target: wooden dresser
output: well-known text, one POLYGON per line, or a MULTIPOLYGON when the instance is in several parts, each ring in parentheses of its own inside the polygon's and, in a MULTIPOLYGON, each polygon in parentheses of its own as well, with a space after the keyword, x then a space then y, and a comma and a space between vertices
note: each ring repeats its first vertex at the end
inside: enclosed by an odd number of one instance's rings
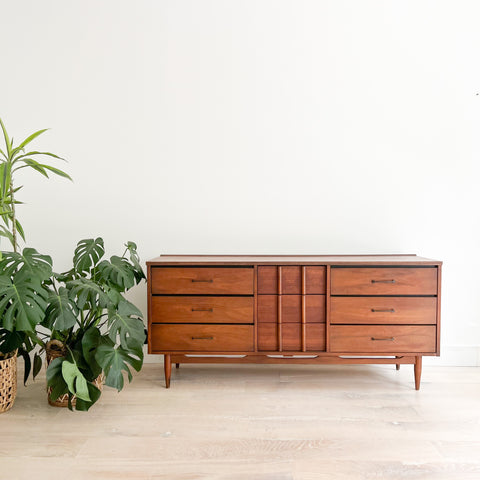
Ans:
POLYGON ((170 387, 171 363, 208 363, 395 364, 398 370, 402 364, 414 364, 415 388, 419 390, 423 355, 440 355, 440 300, 441 262, 411 255, 279 256, 175 256, 163 255, 148 262, 148 352, 155 354, 163 354, 166 386, 170 387))

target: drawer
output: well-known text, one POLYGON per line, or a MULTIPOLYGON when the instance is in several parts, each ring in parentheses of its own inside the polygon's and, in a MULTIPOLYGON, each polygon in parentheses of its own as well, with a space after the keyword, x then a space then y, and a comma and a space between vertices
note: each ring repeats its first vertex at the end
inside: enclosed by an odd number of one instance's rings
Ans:
POLYGON ((281 294, 285 295, 292 294, 326 294, 325 273, 326 269, 325 266, 284 266, 280 267, 274 266, 258 266, 258 285, 257 289, 259 294, 281 294), (281 292, 278 292, 278 276, 281 275, 281 292), (304 269, 305 275, 303 279, 302 268, 304 269), (304 284, 304 292, 302 292, 302 284, 304 284))
POLYGON ((251 325, 215 325, 155 324, 151 326, 151 353, 159 353, 175 351, 192 352, 249 352, 254 350, 254 327, 251 325))
POLYGON ((333 325, 330 328, 330 352, 374 354, 372 353, 434 353, 436 346, 436 326, 421 326, 417 325, 413 326, 387 326, 381 325, 367 326, 333 325))
POLYGON ((153 267, 151 271, 151 294, 188 294, 192 295, 199 294, 226 295, 230 294, 237 295, 253 295, 253 288, 254 272, 253 268, 249 268, 187 267, 153 267))
MULTIPOLYGON (((258 324, 258 335, 257 339, 258 345, 258 351, 267 351, 274 352, 279 351, 278 338, 278 328, 277 324, 271 323, 258 324)), ((301 324, 282 324, 282 351, 297 352, 301 352, 301 324)), ((308 324, 306 327, 306 351, 325 351, 325 324, 308 324)))
POLYGON ((437 306, 437 301, 436 297, 332 297, 330 307, 330 318, 332 324, 436 324, 437 306))
POLYGON ((151 323, 230 323, 253 324, 254 301, 253 297, 227 297, 197 296, 153 296, 151 306, 151 323))
POLYGON ((385 268, 375 267, 373 268, 350 267, 346 268, 331 268, 331 295, 437 295, 437 268, 434 267, 430 268, 385 268))
MULTIPOLYGON (((281 295, 281 302, 282 323, 301 323, 302 317, 302 295, 281 295)), ((305 317, 306 323, 325 323, 325 295, 305 295, 305 317)), ((258 323, 276 323, 278 320, 277 316, 278 310, 278 295, 260 295, 257 297, 258 307, 258 323)))

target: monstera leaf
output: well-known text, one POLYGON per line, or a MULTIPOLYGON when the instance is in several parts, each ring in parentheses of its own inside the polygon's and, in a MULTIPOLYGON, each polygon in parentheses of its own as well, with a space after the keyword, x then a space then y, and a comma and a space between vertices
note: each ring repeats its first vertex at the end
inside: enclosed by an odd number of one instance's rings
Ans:
POLYGON ((15 278, 15 282, 24 280, 37 279, 40 281, 44 281, 52 275, 52 261, 51 256, 39 254, 34 248, 25 248, 22 253, 12 252, 3 252, 0 262, 0 270, 3 275, 7 275, 15 278))
POLYGON ((58 357, 51 361, 51 362, 48 366, 46 374, 47 382, 47 386, 52 387, 52 391, 50 394, 50 398, 54 400, 63 395, 68 393, 68 386, 63 378, 62 371, 62 365, 65 360, 66 362, 66 357, 58 357))
POLYGON ((142 348, 131 348, 128 350, 119 346, 115 348, 114 344, 105 342, 97 348, 96 357, 99 364, 103 369, 106 376, 105 385, 115 388, 119 391, 123 388, 124 384, 123 372, 126 372, 129 380, 132 380, 131 366, 137 371, 141 369, 143 358, 142 348))
POLYGON ((123 292, 134 286, 135 282, 135 271, 132 265, 128 261, 127 259, 117 256, 112 256, 109 261, 105 260, 99 263, 97 268, 103 280, 111 287, 123 292))
POLYGON ((130 256, 130 260, 134 266, 135 278, 137 284, 143 279, 145 279, 145 275, 142 268, 140 264, 140 258, 137 252, 137 246, 133 241, 128 241, 125 245, 128 251, 130 256))
POLYGON ((51 293, 48 299, 48 306, 45 313, 45 320, 44 324, 47 328, 61 331, 66 330, 72 327, 76 324, 79 310, 74 300, 69 297, 69 291, 64 287, 60 287, 57 294, 56 292, 51 293))
POLYGON ((33 331, 36 325, 42 322, 47 305, 47 301, 48 292, 36 278, 13 282, 10 276, 0 275, 0 315, 4 328, 11 331, 15 330, 20 331, 33 331))
POLYGON ((75 303, 81 311, 87 308, 97 309, 98 308, 102 309, 107 307, 110 301, 108 296, 97 283, 86 278, 81 278, 66 283, 66 287, 69 291, 69 297, 77 302, 75 303))
POLYGON ((94 268, 105 253, 103 238, 98 238, 94 239, 86 239, 79 241, 75 250, 73 259, 74 269, 78 274, 85 272, 89 273, 94 268))
POLYGON ((62 376, 66 383, 68 387, 69 392, 75 395, 79 398, 86 401, 90 402, 91 401, 87 385, 87 380, 79 369, 75 361, 65 360, 62 364, 61 368, 62 370, 62 376))
POLYGON ((102 371, 102 369, 98 363, 95 358, 97 348, 101 343, 103 339, 99 329, 96 327, 90 327, 84 334, 81 340, 81 348, 84 360, 86 364, 92 373, 92 379, 96 378, 102 371))
POLYGON ((145 334, 143 321, 141 319, 142 314, 134 305, 126 300, 122 300, 116 308, 108 308, 108 314, 109 336, 113 342, 116 342, 117 334, 120 339, 120 343, 123 348, 126 349, 133 345, 141 347, 145 340, 145 334))

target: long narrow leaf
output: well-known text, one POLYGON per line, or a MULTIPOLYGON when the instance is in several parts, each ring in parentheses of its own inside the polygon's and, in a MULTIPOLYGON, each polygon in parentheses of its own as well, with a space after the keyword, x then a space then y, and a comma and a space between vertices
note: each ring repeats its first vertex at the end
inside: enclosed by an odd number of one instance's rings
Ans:
POLYGON ((15 223, 17 231, 20 235, 23 240, 25 241, 25 235, 24 230, 22 226, 18 220, 16 218, 15 223))
POLYGON ((3 133, 7 150, 7 156, 9 157, 11 154, 11 146, 9 137, 4 124, 0 117, 0 123, 3 133))
POLYGON ((1 187, 2 187, 1 191, 2 197, 6 197, 7 193, 10 189, 11 179, 11 173, 10 171, 11 167, 9 163, 6 163, 1 165, 2 169, 1 174, 2 172, 2 183, 1 187))
POLYGON ((53 173, 54 173, 59 176, 69 179, 73 181, 71 177, 65 172, 61 170, 51 166, 44 164, 40 165, 45 169, 50 171, 53 173))
POLYGON ((35 132, 26 138, 17 148, 20 150, 21 150, 28 144, 33 140, 43 133, 49 129, 42 129, 40 130, 35 132))
POLYGON ((28 158, 24 158, 20 161, 24 163, 22 166, 13 168, 13 172, 14 172, 23 168, 30 167, 37 171, 43 175, 48 178, 48 174, 45 170, 44 166, 35 160, 28 158))
POLYGON ((49 152, 31 151, 33 152, 28 152, 21 156, 17 157, 15 161, 18 161, 25 157, 35 156, 36 155, 44 155, 48 156, 65 161, 67 161, 65 159, 55 154, 49 152))

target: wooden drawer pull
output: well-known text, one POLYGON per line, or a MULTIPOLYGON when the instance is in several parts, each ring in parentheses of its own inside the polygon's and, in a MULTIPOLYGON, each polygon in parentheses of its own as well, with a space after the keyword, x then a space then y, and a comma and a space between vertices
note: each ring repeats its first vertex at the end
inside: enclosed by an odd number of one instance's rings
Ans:
POLYGON ((207 337, 193 337, 192 335, 191 339, 194 340, 213 340, 214 338, 213 336, 207 337))
POLYGON ((381 338, 371 337, 371 340, 374 341, 394 341, 395 339, 395 337, 383 338, 381 338))
POLYGON ((213 308, 192 308, 191 311, 194 312, 213 312, 213 308))
POLYGON ((392 308, 388 309, 376 309, 372 308, 371 311, 371 312, 378 313, 394 313, 395 311, 396 310, 392 308))
POLYGON ((194 283, 213 283, 213 279, 206 280, 202 280, 192 279, 191 282, 194 283))
POLYGON ((372 285, 373 284, 378 283, 388 283, 393 284, 397 282, 393 279, 389 280, 371 280, 372 285))

